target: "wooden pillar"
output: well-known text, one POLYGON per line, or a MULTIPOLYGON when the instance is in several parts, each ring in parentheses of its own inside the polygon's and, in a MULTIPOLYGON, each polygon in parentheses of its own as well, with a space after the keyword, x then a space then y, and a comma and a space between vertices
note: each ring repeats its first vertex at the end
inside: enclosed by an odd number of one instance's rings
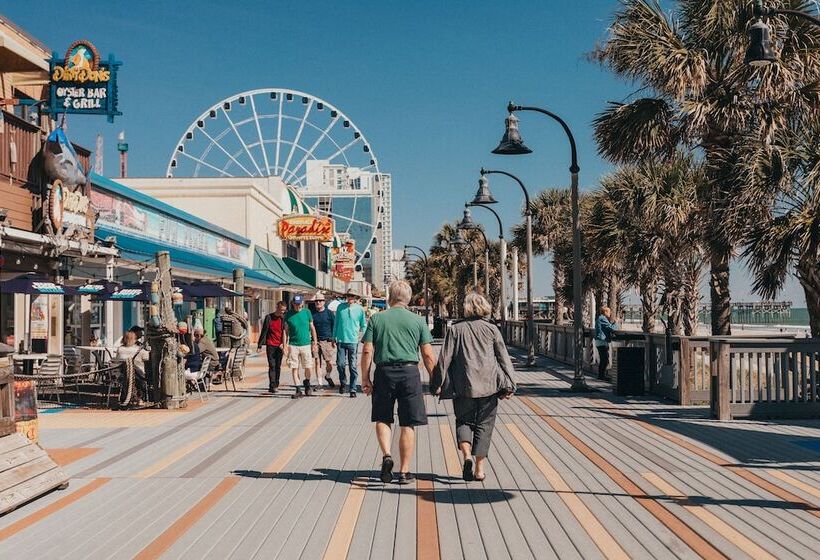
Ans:
POLYGON ((710 339, 710 378, 711 384, 710 391, 711 395, 710 404, 711 414, 713 418, 723 421, 732 419, 730 397, 730 345, 728 341, 719 339, 710 339))
POLYGON ((691 365, 691 350, 689 338, 684 336, 679 337, 680 342, 679 357, 678 382, 678 399, 681 406, 691 406, 691 393, 694 382, 694 377, 691 365))
POLYGON ((242 296, 235 297, 234 300, 233 308, 235 312, 244 317, 245 308, 244 307, 244 269, 233 269, 233 275, 234 291, 238 292, 242 296))
POLYGON ((154 386, 156 390, 154 400, 169 409, 183 408, 187 406, 184 373, 178 358, 178 342, 176 336, 178 332, 172 302, 172 282, 170 270, 170 254, 166 251, 156 253, 156 262, 158 271, 157 278, 152 284, 149 322, 146 332, 151 345, 150 360, 154 386))

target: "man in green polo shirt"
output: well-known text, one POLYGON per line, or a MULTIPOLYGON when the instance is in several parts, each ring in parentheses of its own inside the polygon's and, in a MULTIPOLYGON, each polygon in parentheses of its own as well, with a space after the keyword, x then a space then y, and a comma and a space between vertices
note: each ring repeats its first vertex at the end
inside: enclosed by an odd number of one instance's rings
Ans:
POLYGON ((380 478, 384 483, 391 482, 394 463, 391 454, 392 425, 397 401, 400 430, 399 446, 400 456, 400 467, 397 482, 405 485, 413 479, 409 467, 415 444, 414 426, 427 424, 427 419, 418 364, 420 351, 426 370, 431 374, 436 364, 436 360, 431 344, 432 338, 424 319, 406 309, 413 295, 410 286, 406 281, 400 280, 390 284, 388 291, 389 309, 372 317, 362 340, 364 344, 361 363, 362 387, 365 393, 373 396, 371 420, 376 423, 376 434, 383 456, 380 478), (370 370, 373 360, 377 366, 371 383, 370 370))
POLYGON ((292 300, 292 308, 285 316, 285 322, 283 350, 292 373, 295 389, 293 397, 297 398, 302 396, 300 385, 299 367, 303 367, 305 374, 304 384, 305 394, 309 396, 312 392, 310 384, 311 369, 313 364, 313 350, 317 344, 317 338, 311 312, 304 305, 303 295, 295 295, 292 300))

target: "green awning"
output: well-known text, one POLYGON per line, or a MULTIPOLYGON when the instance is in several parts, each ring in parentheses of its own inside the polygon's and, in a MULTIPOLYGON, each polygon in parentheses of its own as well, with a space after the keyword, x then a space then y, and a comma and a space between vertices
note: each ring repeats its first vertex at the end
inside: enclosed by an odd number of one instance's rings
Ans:
POLYGON ((294 275, 303 281, 314 286, 317 284, 317 276, 316 269, 310 266, 293 259, 286 257, 282 259, 284 263, 292 273, 294 275))
POLYGON ((273 279, 279 283, 285 288, 306 289, 315 289, 315 272, 314 274, 314 283, 309 283, 295 275, 285 263, 282 258, 262 248, 257 246, 254 252, 254 270, 263 274, 269 275, 273 279))

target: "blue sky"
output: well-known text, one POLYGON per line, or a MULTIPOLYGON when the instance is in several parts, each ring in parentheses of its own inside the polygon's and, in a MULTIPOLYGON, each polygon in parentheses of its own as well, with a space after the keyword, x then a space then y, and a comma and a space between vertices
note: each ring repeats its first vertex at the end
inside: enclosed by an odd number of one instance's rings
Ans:
MULTIPOLYGON (((622 100, 634 90, 585 58, 588 52, 606 36, 606 28, 619 4, 616 0, 559 0, 522 2, 472 1, 308 1, 302 2, 193 0, 122 2, 86 0, 79 10, 66 10, 64 1, 38 0, 36 10, 23 1, 4 6, 5 14, 59 53, 78 37, 92 40, 104 56, 113 51, 124 63, 120 75, 120 108, 124 115, 111 125, 102 117, 73 117, 68 124, 71 138, 92 149, 98 131, 106 137, 106 174, 116 175, 116 134, 125 129, 129 145, 129 175, 162 176, 177 139, 200 112, 230 94, 261 87, 280 87, 306 91, 341 108, 367 136, 383 170, 393 173, 394 244, 428 245, 441 223, 460 217, 464 201, 474 194, 481 165, 507 170, 520 176, 533 192, 542 188, 568 186, 568 144, 558 125, 535 113, 521 115, 523 136, 535 153, 527 157, 495 156, 489 153, 501 137, 507 100, 547 107, 566 118, 578 141, 582 188, 590 188, 611 167, 597 155, 589 123, 609 100, 622 100)), ((491 186, 502 203, 497 206, 508 228, 517 220, 522 202, 516 184, 492 177, 491 186)), ((735 300, 753 299, 745 270, 735 265, 732 285, 735 300)), ((545 259, 540 259, 535 268, 537 296, 550 293, 551 270, 545 259)), ((783 296, 802 302, 802 291, 792 282, 783 296)), ((487 212, 476 210, 475 217, 496 230, 487 212)))

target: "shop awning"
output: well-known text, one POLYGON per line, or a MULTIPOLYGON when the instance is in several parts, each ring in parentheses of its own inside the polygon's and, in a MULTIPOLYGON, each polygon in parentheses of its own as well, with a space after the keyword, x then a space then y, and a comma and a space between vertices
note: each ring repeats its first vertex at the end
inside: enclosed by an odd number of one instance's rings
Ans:
POLYGON ((120 250, 120 258, 144 262, 155 256, 158 251, 169 251, 172 270, 188 271, 217 278, 232 278, 233 269, 244 269, 246 280, 267 287, 279 287, 282 283, 274 276, 248 268, 234 262, 204 255, 176 247, 162 245, 149 240, 127 235, 120 232, 99 227, 95 231, 96 238, 103 239, 110 237, 116 237, 116 245, 120 250))
POLYGON ((309 283, 295 275, 285 263, 283 259, 266 250, 259 247, 255 247, 254 262, 255 273, 269 274, 284 287, 299 289, 299 290, 315 288, 315 284, 309 283))
POLYGON ((185 283, 174 281, 173 285, 175 289, 179 289, 185 299, 196 299, 208 297, 238 297, 243 295, 235 291, 228 289, 218 284, 209 282, 199 282, 185 283))

